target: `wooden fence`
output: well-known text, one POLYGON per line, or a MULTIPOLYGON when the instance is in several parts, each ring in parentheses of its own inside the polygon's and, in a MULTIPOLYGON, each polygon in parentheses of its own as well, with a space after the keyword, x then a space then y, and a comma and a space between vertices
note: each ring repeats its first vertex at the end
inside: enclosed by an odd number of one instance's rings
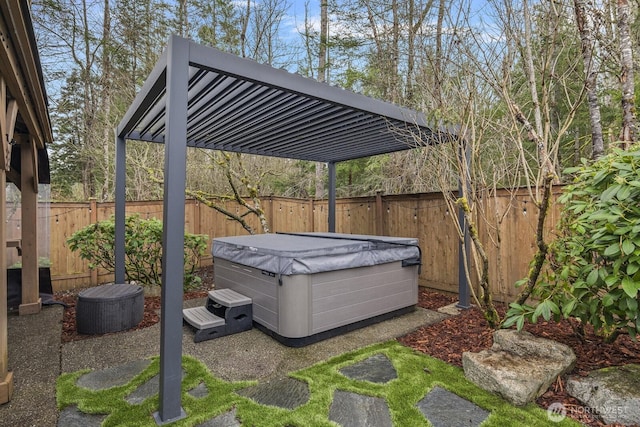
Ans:
MULTIPOLYGON (((336 231, 346 233, 415 237, 419 239, 423 261, 420 285, 457 293, 459 243, 455 223, 457 212, 450 212, 441 194, 436 193, 397 195, 339 199, 336 208, 336 231)), ((491 261, 490 278, 495 300, 511 301, 518 291, 512 284, 525 275, 535 250, 535 235, 537 212, 526 191, 520 190, 514 194, 499 191, 494 197, 485 198, 478 222, 480 235, 491 261)), ((67 248, 66 239, 76 231, 94 222, 109 218, 114 212, 114 203, 52 203, 49 211, 50 258, 53 286, 56 291, 89 286, 110 281, 113 277, 103 271, 89 270, 88 264, 67 248)), ((305 200, 276 197, 265 197, 262 202, 272 232, 328 231, 327 200, 305 200)), ((208 235, 209 241, 215 237, 246 234, 239 224, 203 204, 190 199, 186 203, 185 231, 208 235)), ((128 202, 126 206, 127 214, 138 213, 144 218, 154 217, 162 220, 162 201, 128 202)), ((557 209, 553 208, 548 223, 548 230, 552 230, 558 218, 557 209)), ((209 247, 201 265, 210 265, 212 261, 209 247)), ((258 222, 250 219, 251 224, 260 231, 258 222)), ((229 203, 228 208, 234 210, 233 204, 229 203)))

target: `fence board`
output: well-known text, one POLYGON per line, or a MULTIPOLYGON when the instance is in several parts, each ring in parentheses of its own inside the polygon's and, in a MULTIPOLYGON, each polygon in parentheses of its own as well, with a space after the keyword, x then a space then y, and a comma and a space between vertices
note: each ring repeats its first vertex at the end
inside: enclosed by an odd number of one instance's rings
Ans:
MULTIPOLYGON (((458 292, 458 263, 459 243, 455 223, 458 212, 449 212, 441 193, 397 195, 338 199, 336 209, 336 231, 344 233, 417 237, 421 245, 423 264, 419 282, 423 285, 451 292, 458 292)), ((481 206, 476 207, 477 222, 481 238, 490 260, 490 283, 495 300, 510 301, 519 293, 512 284, 527 273, 529 263, 535 251, 536 209, 525 190, 520 190, 513 199, 507 191, 499 191, 495 197, 485 197, 481 206)), ((69 250, 66 241, 74 232, 90 224, 93 218, 98 221, 110 218, 114 211, 114 203, 51 203, 49 216, 50 224, 50 255, 53 286, 56 291, 92 285, 94 281, 102 283, 113 279, 103 270, 92 276, 87 263, 69 250)), ((328 231, 328 204, 326 200, 305 200, 266 196, 261 203, 272 232, 328 231)), ((209 244, 202 265, 210 265, 212 261, 210 254, 212 238, 248 234, 241 226, 205 204, 187 199, 185 207, 185 228, 188 232, 207 235, 209 244)), ((127 214, 139 213, 143 218, 163 218, 163 201, 127 202, 126 208, 127 214)), ((554 202, 547 225, 547 233, 552 231, 559 216, 559 208, 554 202)), ((258 220, 247 216, 247 222, 259 233, 262 229, 258 220)), ((224 204, 228 210, 235 213, 236 205, 230 201, 224 204)), ((557 188, 553 199, 560 193, 557 188)))
POLYGON ((441 194, 434 196, 421 200, 417 211, 418 221, 418 236, 422 251, 423 263, 421 276, 428 286, 445 291, 458 293, 458 271, 459 241, 455 223, 457 217, 450 214, 445 201, 441 194))

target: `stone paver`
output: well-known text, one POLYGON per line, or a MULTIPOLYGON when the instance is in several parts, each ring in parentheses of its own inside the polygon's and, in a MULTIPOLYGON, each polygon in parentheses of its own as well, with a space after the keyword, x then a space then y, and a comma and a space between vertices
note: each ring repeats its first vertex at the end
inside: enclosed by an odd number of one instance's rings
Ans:
POLYGON ((233 409, 214 418, 203 423, 197 425, 196 427, 240 427, 241 425, 236 418, 236 411, 237 410, 233 409))
POLYGON ((448 427, 477 426, 485 420, 491 413, 466 400, 457 395, 439 387, 434 387, 423 399, 418 402, 417 406, 426 418, 432 423, 433 427, 448 427))
POLYGON ((334 395, 329 414, 329 419, 337 423, 343 427, 393 427, 387 402, 383 399, 339 390, 335 390, 334 395))
POLYGON ((340 373, 351 379, 356 380, 367 381, 377 383, 386 383, 397 378, 397 373, 393 365, 386 355, 382 354, 376 354, 362 361, 340 369, 340 373))
POLYGON ((129 395, 124 398, 128 403, 136 405, 141 403, 146 399, 150 397, 159 392, 159 377, 160 376, 156 375, 141 385, 129 395))
POLYGON ((308 385, 304 382, 286 377, 288 378, 278 379, 257 384, 258 385, 239 390, 237 393, 245 397, 247 397, 259 403, 266 405, 276 406, 287 409, 294 409, 307 402, 310 396, 308 385))
POLYGON ((195 398, 203 398, 209 395, 209 391, 204 383, 200 383, 198 386, 188 391, 188 394, 195 398))
MULTIPOLYGON (((159 375, 156 375, 141 385, 124 399, 131 404, 140 404, 146 399, 155 395, 159 393, 159 375)), ((183 379, 186 373, 182 370, 182 377, 183 379)))
POLYGON ((151 362, 150 360, 138 360, 129 363, 105 369, 90 372, 78 378, 76 383, 78 386, 92 390, 101 390, 126 384, 148 367, 151 362))
POLYGON ((60 427, 100 427, 107 415, 87 414, 82 412, 77 409, 77 406, 73 405, 68 407, 61 411, 57 424, 60 427))
MULTIPOLYGON (((390 411, 385 399, 339 390, 335 390, 329 413, 329 419, 344 427, 393 427, 390 411)), ((449 391, 436 386, 416 405, 425 417, 435 427, 468 426, 479 426, 491 413, 449 391)), ((309 401, 310 395, 307 383, 287 377, 263 382, 236 392, 258 403, 292 410, 309 401)), ((84 375, 78 379, 78 385, 94 390, 101 390, 128 382, 146 368, 150 364, 150 360, 142 360, 115 367, 96 371, 84 375)), ((351 379, 368 381, 383 384, 397 378, 397 372, 386 355, 381 353, 340 369, 341 373, 351 379)), ((100 426, 107 416, 85 414, 78 410, 76 406, 71 406, 62 410, 57 426, 62 427, 87 427, 100 426)), ((127 403, 138 404, 158 393, 159 377, 155 375, 126 397, 127 403)), ((235 408, 198 425, 198 427, 237 427, 241 425, 236 417, 235 408)), ((210 395, 205 383, 201 383, 188 392, 197 399, 210 395)))

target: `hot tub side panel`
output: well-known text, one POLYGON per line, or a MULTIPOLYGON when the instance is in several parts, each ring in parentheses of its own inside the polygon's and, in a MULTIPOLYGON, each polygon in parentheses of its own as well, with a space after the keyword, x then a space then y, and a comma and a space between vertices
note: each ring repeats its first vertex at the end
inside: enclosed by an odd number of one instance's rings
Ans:
POLYGON ((216 289, 230 288, 253 299, 253 319, 269 329, 277 332, 279 327, 278 310, 278 281, 275 274, 248 267, 219 258, 214 258, 214 283, 216 289))
POLYGON ((418 281, 417 266, 402 267, 402 261, 362 267, 314 274, 311 278, 311 304, 310 311, 312 315, 310 335, 314 334, 408 307, 416 305, 418 301, 418 281))
POLYGON ((253 317, 256 322, 285 338, 302 338, 418 304, 417 266, 402 267, 402 261, 366 267, 361 267, 304 275, 281 276, 281 285, 275 274, 230 262, 219 258, 214 258, 215 288, 230 288, 253 299, 253 317))

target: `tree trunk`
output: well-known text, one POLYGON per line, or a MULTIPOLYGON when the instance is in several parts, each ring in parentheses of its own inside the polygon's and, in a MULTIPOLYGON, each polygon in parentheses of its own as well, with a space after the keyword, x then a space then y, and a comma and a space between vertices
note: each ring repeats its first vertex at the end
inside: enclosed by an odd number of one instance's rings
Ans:
POLYGON ((93 137, 94 133, 95 117, 96 111, 94 107, 95 99, 93 95, 92 72, 93 56, 90 42, 92 36, 89 28, 88 15, 88 6, 86 0, 82 2, 83 20, 83 27, 82 31, 84 54, 84 59, 81 71, 81 77, 83 84, 84 98, 83 127, 84 127, 82 135, 86 159, 83 166, 83 174, 84 180, 83 185, 84 191, 84 195, 87 200, 96 196, 96 187, 94 170, 95 166, 94 146, 95 142, 93 137))
POLYGON ((621 71, 620 80, 622 92, 622 126, 620 134, 620 140, 622 147, 626 149, 635 139, 636 120, 635 105, 633 55, 629 24, 630 10, 628 0, 617 0, 618 27, 621 59, 621 71))
POLYGON ((581 41, 581 46, 585 76, 585 86, 587 95, 592 138, 592 158, 597 159, 604 154, 604 144, 599 104, 597 94, 597 80, 598 68, 594 53, 595 49, 595 42, 592 32, 591 17, 587 13, 585 0, 574 0, 574 5, 576 20, 581 41))
POLYGON ((398 81, 399 79, 399 63, 400 41, 400 27, 398 7, 398 0, 392 0, 393 33, 393 42, 391 54, 392 58, 391 63, 391 67, 389 75, 389 81, 391 97, 391 102, 398 103, 400 100, 400 93, 398 81))
POLYGON ((531 44, 532 39, 531 18, 529 11, 528 2, 524 0, 523 6, 525 33, 525 68, 533 105, 534 119, 535 130, 538 136, 539 163, 544 167, 548 167, 547 160, 543 157, 546 153, 546 141, 544 136, 541 109, 537 86, 535 69, 531 44))
POLYGON ((188 13, 187 6, 187 0, 179 0, 179 8, 178 12, 179 16, 178 15, 179 35, 182 37, 188 37, 189 31, 188 13))
POLYGON ((109 187, 110 180, 109 165, 111 164, 110 157, 110 148, 113 143, 112 136, 112 126, 109 126, 109 119, 112 93, 111 88, 112 83, 111 44, 111 21, 109 0, 104 0, 103 26, 102 55, 101 61, 102 63, 102 85, 100 114, 102 115, 103 139, 103 181, 101 195, 101 200, 107 200, 110 194, 109 187))
POLYGON ((240 37, 241 45, 240 51, 243 58, 246 57, 247 32, 251 9, 251 0, 247 0, 245 11, 245 15, 242 19, 242 25, 240 37))
MULTIPOLYGON (((408 5, 409 9, 408 13, 409 29, 407 41, 407 57, 406 96, 407 104, 412 106, 415 98, 415 73, 417 58, 416 51, 418 47, 416 46, 418 38, 417 35, 423 28, 423 23, 425 18, 432 7, 434 0, 427 1, 422 10, 417 10, 415 0, 410 0, 408 5)), ((436 36, 436 46, 434 80, 437 86, 439 78, 436 74, 440 72, 440 68, 439 61, 441 57, 441 47, 442 25, 444 17, 445 0, 440 0, 440 7, 438 13, 438 28, 436 36)))
POLYGON ((438 10, 438 14, 436 28, 436 43, 434 69, 434 84, 435 88, 434 92, 436 103, 436 109, 441 110, 443 106, 442 86, 444 71, 442 65, 442 61, 443 51, 442 46, 443 28, 446 0, 440 0, 438 10))

